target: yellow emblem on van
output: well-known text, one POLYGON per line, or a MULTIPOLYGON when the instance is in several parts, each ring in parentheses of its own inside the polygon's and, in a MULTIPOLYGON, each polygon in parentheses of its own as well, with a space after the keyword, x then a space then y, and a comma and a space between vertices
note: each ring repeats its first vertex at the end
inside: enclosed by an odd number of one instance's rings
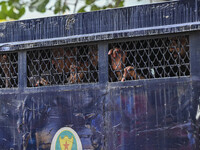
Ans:
POLYGON ((73 135, 70 139, 68 136, 66 136, 62 139, 63 138, 59 137, 59 141, 61 149, 62 150, 72 150, 73 140, 73 135))
POLYGON ((51 150, 82 150, 82 144, 80 139, 77 133, 71 128, 67 127, 64 127, 59 130, 58 130, 53 139, 51 145, 51 150))

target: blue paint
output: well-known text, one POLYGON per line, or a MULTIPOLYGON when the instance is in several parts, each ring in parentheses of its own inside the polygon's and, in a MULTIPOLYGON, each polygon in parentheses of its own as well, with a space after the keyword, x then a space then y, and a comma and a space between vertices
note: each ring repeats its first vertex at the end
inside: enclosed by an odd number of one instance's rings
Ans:
POLYGON ((16 150, 35 150, 37 149, 46 150, 50 148, 51 141, 56 132, 61 128, 66 126, 72 128, 76 131, 80 138, 84 149, 107 150, 134 150, 157 149, 173 149, 182 150, 199 149, 199 118, 196 118, 198 111, 200 92, 200 76, 198 67, 200 64, 199 59, 199 35, 196 33, 189 33, 189 31, 199 31, 199 11, 193 11, 198 9, 199 1, 187 1, 183 1, 140 6, 72 15, 12 22, 0 24, 0 32, 6 36, 0 36, 0 51, 17 51, 19 56, 19 84, 18 88, 4 89, 0 89, 0 146, 2 150, 7 150, 12 148, 16 150), (147 38, 151 35, 156 35, 186 32, 190 35, 191 65, 191 77, 167 78, 111 83, 108 82, 108 61, 107 54, 109 41, 114 40, 133 37, 147 38), (26 88, 26 50, 28 49, 67 44, 72 43, 92 42, 96 41, 98 45, 100 58, 99 71, 99 82, 93 84, 53 86, 33 88, 26 88))

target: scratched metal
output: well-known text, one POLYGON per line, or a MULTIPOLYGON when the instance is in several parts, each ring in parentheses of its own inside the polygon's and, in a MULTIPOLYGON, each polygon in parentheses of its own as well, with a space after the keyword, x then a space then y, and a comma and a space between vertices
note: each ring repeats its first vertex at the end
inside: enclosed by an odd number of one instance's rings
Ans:
MULTIPOLYGON (((61 16, 42 18, 20 21, 0 23, 0 43, 5 43, 12 42, 33 40, 46 39, 75 36, 106 32, 112 32, 124 30, 136 29, 154 27, 170 25, 186 23, 199 21, 199 13, 198 9, 199 1, 195 0, 185 1, 187 0, 182 0, 169 3, 154 4, 131 7, 116 9, 92 12, 88 13, 84 13, 61 16)), ((144 34, 140 30, 138 34, 144 34)), ((97 36, 97 40, 103 38, 97 36)), ((84 41, 89 40, 86 36, 84 41)), ((115 36, 121 36, 119 35, 112 35, 115 36)))
POLYGON ((37 40, 32 40, 13 42, 5 43, 1 43, 0 46, 0 51, 6 51, 23 50, 28 49, 45 47, 52 46, 56 46, 68 44, 73 44, 91 42, 95 42, 109 40, 117 39, 132 38, 139 38, 142 36, 156 36, 166 34, 175 33, 179 33, 188 32, 188 33, 200 30, 200 23, 198 22, 190 22, 192 23, 179 24, 162 26, 146 28, 130 29, 126 30, 114 31, 99 33, 91 33, 91 34, 68 36, 60 38, 53 38, 37 40))
POLYGON ((199 139, 199 130, 198 126, 199 114, 199 108, 197 105, 199 99, 192 94, 192 82, 187 79, 181 82, 160 82, 149 84, 142 83, 135 86, 109 86, 105 89, 100 89, 88 88, 84 90, 76 90, 53 92, 45 92, 13 94, 4 94, 0 96, 1 100, 0 123, 0 145, 2 150, 6 150, 12 148, 16 150, 21 149, 31 150, 40 149, 42 150, 50 148, 51 140, 58 129, 65 126, 72 127, 79 135, 84 149, 98 150, 102 149, 123 150, 140 150, 148 149, 152 150, 159 149, 170 149, 183 150, 198 149, 199 139))
POLYGON ((66 126, 71 127, 77 132, 81 139, 84 149, 93 149, 94 145, 97 147, 102 147, 103 143, 103 135, 99 133, 103 133, 103 105, 101 104, 104 98, 102 92, 92 91, 86 90, 84 91, 55 92, 51 93, 47 92, 43 93, 28 94, 8 95, 1 96, 1 102, 0 100, 1 108, 1 115, 0 119, 1 123, 0 128, 1 133, 0 136, 0 144, 1 150, 16 149, 14 150, 28 149, 26 150, 34 149, 32 150, 41 149, 50 149, 51 140, 59 128, 66 126))
POLYGON ((196 104, 197 104, 198 99, 192 99, 191 86, 190 82, 183 82, 179 84, 177 83, 167 83, 162 84, 162 83, 151 85, 139 85, 133 88, 129 87, 125 88, 121 87, 113 88, 109 91, 109 95, 106 100, 106 108, 108 108, 105 113, 106 128, 111 130, 106 130, 107 134, 106 149, 119 149, 134 150, 132 149, 141 150, 174 149, 179 150, 183 149, 187 150, 194 149, 198 149, 199 137, 196 124, 197 123, 195 117, 197 108, 196 104))
POLYGON ((162 38, 171 33, 199 30, 199 1, 195 0, 188 1, 183 0, 174 2, 140 6, 72 15, 12 22, 0 24, 0 35, 1 51, 9 51, 23 49, 18 54, 18 80, 16 88, 0 88, 0 150, 49 150, 52 139, 58 129, 65 126, 73 128, 79 135, 84 149, 91 150, 181 150, 199 150, 200 146, 199 139, 200 135, 199 131, 200 119, 200 58, 200 52, 199 48, 200 32, 186 32, 190 40, 190 75, 182 77, 163 78, 121 82, 108 82, 108 57, 109 43, 117 42, 119 38, 141 36, 140 39, 148 39, 147 35, 159 35, 157 38, 162 38), (97 40, 102 42, 95 42, 98 46, 98 56, 99 82, 95 83, 33 87, 27 87, 27 51, 33 48, 38 48, 50 46, 57 46, 72 43, 89 42, 97 40), (158 34, 164 34, 162 37, 158 34))

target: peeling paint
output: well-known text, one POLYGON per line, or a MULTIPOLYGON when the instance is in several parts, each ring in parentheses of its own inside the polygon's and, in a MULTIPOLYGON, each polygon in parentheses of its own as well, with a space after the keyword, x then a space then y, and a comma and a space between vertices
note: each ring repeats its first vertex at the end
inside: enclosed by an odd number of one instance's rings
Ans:
MULTIPOLYGON (((123 8, 97 11, 86 13, 82 13, 70 15, 43 18, 11 22, 4 23, 0 23, 0 31, 6 36, 3 38, 1 38, 0 43, 4 43, 21 41, 25 41, 45 39, 49 39, 61 37, 65 38, 67 36, 69 37, 83 35, 87 36, 89 34, 101 34, 107 32, 125 31, 129 30, 145 28, 158 27, 169 25, 173 25, 186 23, 197 22, 199 21, 199 14, 194 11, 197 9, 200 2, 195 3, 194 0, 189 1, 179 1, 168 3, 164 3, 148 5, 144 5, 132 7, 123 8), (180 13, 180 10, 184 10, 184 13, 180 13)), ((133 33, 137 36, 144 35, 141 31, 137 33, 133 33)), ((119 37, 125 37, 125 35, 116 35, 119 37)), ((150 32, 149 34, 145 33, 148 35, 154 35, 150 32)), ((184 32, 184 30, 180 31, 177 32, 184 32)), ((162 30, 161 33, 165 33, 162 30)), ((106 39, 110 39, 108 36, 106 39)), ((98 39, 101 40, 101 37, 98 39)))
POLYGON ((26 24, 22 22, 19 22, 19 27, 22 28, 26 28, 26 24))
MULTIPOLYGON (((193 78, 189 77, 154 79, 113 83, 104 82, 92 84, 65 86, 55 86, 32 88, 23 87, 7 89, 0 89, 0 146, 2 150, 14 149, 15 150, 22 150, 39 149, 41 150, 50 149, 52 138, 59 129, 66 126, 74 129, 80 137, 84 149, 101 150, 115 150, 122 149, 126 150, 163 149, 189 150, 194 149, 199 149, 199 136, 200 98, 198 89, 200 89, 199 74, 193 78)), ((75 43, 112 40, 134 37, 144 37, 161 34, 187 32, 200 30, 200 23, 194 19, 197 14, 193 14, 193 4, 183 1, 178 2, 148 5, 134 7, 100 11, 67 16, 63 16, 48 18, 15 22, 12 24, 0 24, 0 51, 27 50, 27 49, 75 43), (166 9, 173 9, 179 7, 180 5, 184 8, 189 8, 187 12, 194 16, 184 22, 184 16, 170 22, 171 16, 167 14, 161 15, 158 13, 167 13, 166 9), (139 13, 147 10, 159 12, 149 17, 153 12, 146 15, 139 13), (164 19, 155 22, 155 16, 164 19), (115 22, 121 17, 122 21, 114 25, 115 22), (20 27, 20 30, 16 29, 10 30, 15 26, 20 27), (115 11, 114 18, 111 14, 115 11), (175 25, 173 21, 177 21, 175 25)), ((19 69, 23 75, 22 65, 19 69)), ((23 64, 24 60, 21 59, 19 63, 23 64)), ((19 51, 19 58, 23 52, 19 51)), ((108 54, 105 48, 106 53, 100 54, 108 54)), ((23 58, 27 58, 25 54, 23 58)), ((154 70, 151 71, 153 75, 154 70)))
POLYGON ((5 30, 6 28, 6 24, 8 23, 0 23, 0 30, 5 30))
POLYGON ((67 19, 65 25, 65 29, 67 30, 71 30, 69 29, 73 27, 72 26, 75 22, 75 20, 74 15, 71 15, 66 18, 67 19))
POLYGON ((5 37, 4 33, 0 33, 0 37, 2 38, 5 37))

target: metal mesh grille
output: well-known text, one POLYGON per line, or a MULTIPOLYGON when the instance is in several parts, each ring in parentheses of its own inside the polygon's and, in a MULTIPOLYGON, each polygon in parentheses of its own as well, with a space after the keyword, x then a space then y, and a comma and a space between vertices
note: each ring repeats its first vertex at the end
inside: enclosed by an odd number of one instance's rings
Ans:
POLYGON ((109 44, 109 49, 108 53, 109 59, 109 81, 112 82, 131 80, 145 79, 156 78, 173 77, 180 76, 186 76, 190 75, 190 71, 189 42, 189 36, 178 36, 176 37, 170 37, 153 39, 141 40, 137 40, 125 42, 113 43, 109 44))
POLYGON ((28 51, 27 54, 27 60, 28 66, 27 64, 28 78, 28 86, 30 87, 48 85, 55 85, 59 84, 64 85, 64 84, 85 83, 98 82, 98 53, 97 46, 95 45, 83 45, 85 46, 67 47, 61 47, 57 48, 47 49, 28 51))
POLYGON ((1 53, 0 56, 0 88, 8 88, 17 87, 18 85, 18 57, 17 53, 1 53))

